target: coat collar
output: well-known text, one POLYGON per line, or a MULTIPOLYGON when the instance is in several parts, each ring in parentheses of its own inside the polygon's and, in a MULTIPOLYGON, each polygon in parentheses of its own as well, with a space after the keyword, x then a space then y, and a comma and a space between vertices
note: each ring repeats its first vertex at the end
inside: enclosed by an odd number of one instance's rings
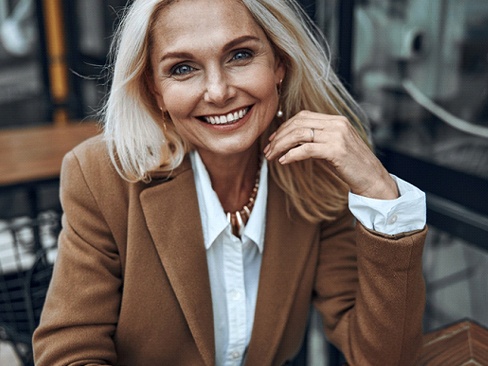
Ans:
MULTIPOLYGON (((197 196, 191 164, 187 157, 181 166, 169 176, 156 172, 150 187, 141 192, 141 202, 147 225, 162 263, 183 311, 192 334, 204 361, 207 366, 215 365, 215 352, 211 293, 197 196)), ((287 322, 300 276, 311 246, 315 226, 299 220, 293 221, 288 219, 284 193, 269 178, 266 233, 253 331, 247 357, 247 364, 271 364, 287 322)))
POLYGON ((147 225, 160 259, 179 302, 197 346, 206 365, 215 365, 212 303, 205 249, 203 243, 203 236, 193 175, 189 159, 186 158, 182 165, 169 176, 156 172, 152 176, 151 186, 142 192, 140 198, 147 225))

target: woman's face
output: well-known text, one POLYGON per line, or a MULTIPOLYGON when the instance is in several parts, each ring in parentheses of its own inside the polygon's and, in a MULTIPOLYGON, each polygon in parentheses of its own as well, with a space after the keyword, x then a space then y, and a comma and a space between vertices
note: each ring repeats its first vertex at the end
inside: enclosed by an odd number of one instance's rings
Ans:
POLYGON ((284 75, 284 68, 276 58, 264 32, 255 22, 245 7, 239 1, 219 0, 179 0, 161 11, 152 35, 151 61, 155 96, 160 107, 169 114, 179 134, 188 140, 202 153, 231 155, 247 151, 267 128, 275 115, 278 104, 277 86, 284 75))

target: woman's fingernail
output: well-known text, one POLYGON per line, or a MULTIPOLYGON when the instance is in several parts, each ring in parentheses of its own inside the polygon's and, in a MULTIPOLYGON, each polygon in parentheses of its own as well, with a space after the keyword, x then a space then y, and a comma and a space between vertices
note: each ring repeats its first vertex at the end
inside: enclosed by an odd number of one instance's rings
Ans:
POLYGON ((284 164, 286 160, 286 155, 283 155, 283 156, 279 158, 279 163, 284 164))
POLYGON ((267 155, 267 151, 268 152, 270 148, 270 144, 268 144, 264 149, 263 151, 265 155, 266 153, 267 155))
POLYGON ((273 132, 271 136, 269 137, 269 141, 272 141, 276 135, 276 132, 273 132))

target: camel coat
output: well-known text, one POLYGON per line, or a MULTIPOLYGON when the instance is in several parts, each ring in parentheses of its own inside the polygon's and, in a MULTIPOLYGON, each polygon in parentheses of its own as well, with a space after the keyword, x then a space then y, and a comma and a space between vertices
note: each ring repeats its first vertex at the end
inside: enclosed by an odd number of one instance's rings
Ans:
MULTIPOLYGON (((129 183, 121 179, 110 162, 102 138, 95 137, 76 148, 66 156, 62 167, 61 198, 64 210, 63 227, 59 240, 59 250, 40 325, 33 336, 36 366, 80 365, 123 365, 127 366, 180 365, 211 365, 215 364, 212 303, 204 244, 193 173, 188 159, 169 177, 160 171, 153 172, 151 183, 129 183)), ((421 255, 426 230, 394 236, 384 236, 367 230, 358 223, 355 227, 351 215, 346 212, 331 224, 310 224, 298 217, 288 218, 284 194, 270 178, 266 222, 266 233, 253 331, 245 361, 245 365, 281 365, 293 358, 300 348, 305 331, 311 302, 321 312, 328 338, 343 351, 351 365, 413 365, 421 344, 421 323, 424 306, 424 284, 421 271, 421 255)))

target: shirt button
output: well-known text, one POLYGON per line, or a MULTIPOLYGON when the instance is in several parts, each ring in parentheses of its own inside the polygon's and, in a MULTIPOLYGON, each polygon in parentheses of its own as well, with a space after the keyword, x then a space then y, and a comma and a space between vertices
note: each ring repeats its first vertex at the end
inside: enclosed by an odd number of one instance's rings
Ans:
POLYGON ((238 359, 240 357, 240 353, 236 351, 231 354, 231 355, 233 359, 238 359))
POLYGON ((234 291, 232 295, 232 300, 237 301, 241 299, 241 295, 240 291, 234 291))
POLYGON ((388 223, 388 224, 392 225, 392 224, 396 223, 396 222, 398 218, 398 216, 397 215, 393 215, 389 218, 388 223))

